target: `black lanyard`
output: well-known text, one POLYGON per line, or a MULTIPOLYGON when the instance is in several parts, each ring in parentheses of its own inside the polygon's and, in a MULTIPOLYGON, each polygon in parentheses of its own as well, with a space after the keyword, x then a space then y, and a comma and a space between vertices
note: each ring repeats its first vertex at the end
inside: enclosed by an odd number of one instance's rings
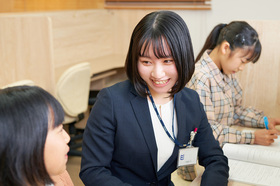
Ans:
POLYGON ((173 111, 172 122, 172 128, 173 138, 170 134, 166 128, 164 123, 158 111, 154 101, 148 87, 146 87, 149 97, 152 103, 153 107, 160 122, 163 128, 168 136, 177 146, 181 147, 185 147, 188 145, 179 143, 175 136, 174 129, 174 121, 175 105, 175 100, 176 96, 175 94, 173 99, 174 101, 173 111))

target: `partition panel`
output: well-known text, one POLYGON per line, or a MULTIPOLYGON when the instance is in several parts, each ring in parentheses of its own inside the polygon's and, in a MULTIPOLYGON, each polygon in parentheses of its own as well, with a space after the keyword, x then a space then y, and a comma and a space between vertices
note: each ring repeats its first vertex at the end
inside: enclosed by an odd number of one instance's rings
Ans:
POLYGON ((262 52, 259 60, 255 64, 251 63, 247 64, 244 70, 238 73, 243 90, 243 104, 249 106, 263 110, 266 115, 270 117, 280 117, 280 54, 279 50, 280 36, 280 21, 250 20, 249 23, 257 30, 262 46, 262 52))
POLYGON ((30 79, 34 81, 36 85, 40 86, 53 93, 54 83, 54 79, 53 77, 54 73, 53 62, 52 41, 51 20, 46 16, 31 16, 25 17, 14 14, 11 16, 0 16, 0 72, 1 76, 0 81, 0 87, 23 79, 30 79))

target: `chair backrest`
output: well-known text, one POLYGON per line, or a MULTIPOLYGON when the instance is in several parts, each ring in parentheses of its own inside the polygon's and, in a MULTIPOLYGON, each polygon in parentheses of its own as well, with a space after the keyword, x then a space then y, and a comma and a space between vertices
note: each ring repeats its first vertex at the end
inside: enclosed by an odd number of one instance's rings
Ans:
POLYGON ((9 84, 2 87, 1 89, 7 88, 10 87, 17 86, 26 85, 33 86, 36 84, 31 80, 28 79, 24 80, 20 80, 9 84))
POLYGON ((57 83, 56 90, 56 96, 58 100, 61 104, 66 114, 70 116, 76 117, 79 116, 77 115, 86 111, 88 107, 88 103, 90 87, 90 80, 91 72, 90 65, 88 62, 84 62, 73 66, 66 70, 61 76, 57 83))

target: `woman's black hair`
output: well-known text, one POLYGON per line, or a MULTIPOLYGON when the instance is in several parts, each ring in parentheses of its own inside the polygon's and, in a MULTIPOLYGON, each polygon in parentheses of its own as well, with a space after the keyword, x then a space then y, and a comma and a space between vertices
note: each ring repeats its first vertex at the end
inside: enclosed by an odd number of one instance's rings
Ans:
POLYGON ((248 47, 248 52, 252 52, 252 54, 249 60, 247 61, 252 61, 253 63, 257 62, 260 56, 262 48, 258 36, 258 34, 254 28, 250 26, 247 22, 243 21, 234 21, 228 24, 219 24, 212 30, 207 38, 205 43, 203 47, 197 56, 196 60, 194 61, 198 62, 206 50, 209 49, 213 50, 216 46, 220 45, 223 41, 227 41, 230 45, 231 52, 232 51, 233 51, 237 48, 243 48, 248 47))
POLYGON ((168 55, 164 50, 163 42, 167 43, 169 50, 175 62, 176 67, 178 74, 178 80, 170 92, 171 96, 183 89, 188 81, 189 81, 194 71, 194 60, 193 49, 189 31, 185 22, 179 15, 171 11, 159 11, 150 13, 143 18, 136 26, 132 34, 129 47, 128 53, 126 59, 125 67, 128 78, 133 84, 135 88, 139 95, 143 96, 147 96, 146 89, 146 84, 144 80, 140 77, 137 66, 139 56, 142 56, 146 53, 150 46, 152 46, 155 56, 159 58, 165 57, 168 55))
POLYGON ((44 148, 47 134, 49 128, 54 128, 62 124, 64 117, 64 112, 58 101, 46 91, 41 88, 34 86, 17 86, 0 90, 0 168, 1 172, 0 179, 0 186, 39 185, 44 185, 54 183, 47 172, 44 162, 44 148))

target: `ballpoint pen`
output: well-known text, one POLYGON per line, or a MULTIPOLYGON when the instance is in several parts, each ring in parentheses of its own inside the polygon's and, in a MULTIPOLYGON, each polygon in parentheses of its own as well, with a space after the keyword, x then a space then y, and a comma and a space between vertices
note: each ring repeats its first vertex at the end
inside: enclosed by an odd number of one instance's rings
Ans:
POLYGON ((269 122, 268 124, 268 119, 265 115, 263 119, 264 119, 265 128, 268 130, 269 129, 268 126, 269 122))
POLYGON ((192 147, 192 143, 195 136, 197 132, 197 128, 195 128, 194 131, 191 131, 189 145, 189 147, 192 147))

